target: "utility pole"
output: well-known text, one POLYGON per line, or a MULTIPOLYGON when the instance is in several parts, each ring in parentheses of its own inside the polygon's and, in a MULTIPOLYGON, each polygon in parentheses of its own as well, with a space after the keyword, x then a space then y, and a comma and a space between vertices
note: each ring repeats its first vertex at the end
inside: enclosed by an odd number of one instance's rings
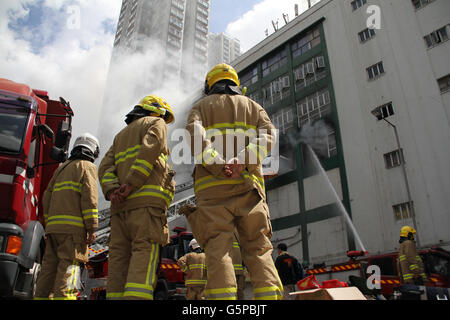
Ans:
MULTIPOLYGON (((413 227, 417 230, 417 225, 416 220, 415 209, 412 201, 409 183, 407 175, 404 156, 401 147, 398 133, 396 125, 395 125, 390 122, 381 114, 381 110, 376 109, 371 112, 378 120, 383 120, 391 126, 394 130, 396 141, 400 159, 403 177, 407 193, 408 200, 411 217, 413 223, 413 227)), ((420 242, 418 233, 416 233, 416 242, 418 247, 420 247, 420 242)))

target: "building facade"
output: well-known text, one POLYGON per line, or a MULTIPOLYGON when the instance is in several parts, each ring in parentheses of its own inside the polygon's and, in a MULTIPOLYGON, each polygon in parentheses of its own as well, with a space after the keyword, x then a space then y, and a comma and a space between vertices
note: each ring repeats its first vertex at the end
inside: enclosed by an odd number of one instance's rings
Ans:
POLYGON ((208 63, 209 69, 220 63, 225 63, 229 64, 240 56, 241 53, 240 42, 238 39, 232 38, 223 33, 216 34, 210 33, 208 37, 209 46, 208 59, 208 63))
POLYGON ((233 64, 239 73, 242 85, 248 88, 247 95, 265 108, 279 132, 280 168, 278 176, 266 180, 266 190, 274 234, 272 243, 286 242, 289 247, 289 251, 308 264, 339 261, 345 258, 347 250, 364 249, 373 254, 398 249, 399 230, 404 225, 416 225, 421 246, 439 245, 448 249, 450 245, 450 175, 447 170, 450 157, 450 63, 450 43, 448 39, 450 2, 445 0, 322 0, 234 61, 233 64), (315 159, 315 153, 326 173, 325 177, 315 159), (352 224, 346 223, 345 212, 351 217, 352 224))

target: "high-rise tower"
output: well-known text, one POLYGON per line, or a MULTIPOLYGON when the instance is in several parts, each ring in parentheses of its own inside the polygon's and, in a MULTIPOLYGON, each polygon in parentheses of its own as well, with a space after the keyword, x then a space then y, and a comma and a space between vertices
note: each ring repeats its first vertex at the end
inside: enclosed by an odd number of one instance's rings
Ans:
MULTIPOLYGON (((157 74, 174 79, 178 78, 183 83, 188 83, 194 85, 203 78, 207 68, 209 17, 210 0, 173 0, 169 1, 149 0, 123 0, 114 45, 112 60, 112 68, 122 53, 152 50, 152 46, 156 46, 164 56, 164 62, 157 65, 157 74)), ((159 79, 154 84, 148 83, 152 87, 157 86, 163 79, 159 79)), ((154 77, 146 79, 151 81, 154 77)), ((144 64, 141 68, 147 68, 144 64)), ((152 61, 148 61, 150 66, 152 61)), ((152 73, 156 73, 153 68, 152 73)))

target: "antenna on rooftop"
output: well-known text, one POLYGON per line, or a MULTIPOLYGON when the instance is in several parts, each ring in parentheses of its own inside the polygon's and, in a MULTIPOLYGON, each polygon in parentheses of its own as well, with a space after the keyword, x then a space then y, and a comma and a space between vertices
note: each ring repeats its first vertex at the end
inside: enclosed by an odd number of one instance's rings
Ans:
POLYGON ((283 18, 286 24, 290 23, 289 22, 289 15, 287 14, 283 14, 283 18))
POLYGON ((299 14, 299 8, 298 4, 295 4, 295 16, 296 18, 299 14))
POLYGON ((275 32, 278 31, 278 23, 279 23, 277 18, 276 24, 272 19, 272 24, 275 32))

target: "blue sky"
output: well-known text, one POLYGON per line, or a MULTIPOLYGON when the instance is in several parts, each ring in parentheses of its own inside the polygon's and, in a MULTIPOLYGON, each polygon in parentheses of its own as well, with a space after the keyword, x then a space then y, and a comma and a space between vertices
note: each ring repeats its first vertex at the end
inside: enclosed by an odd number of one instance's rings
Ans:
POLYGON ((250 10, 253 6, 262 0, 211 0, 210 13, 210 32, 215 33, 219 33, 225 31, 228 24, 236 20, 245 13, 250 10))
MULTIPOLYGON (((55 17, 60 17, 66 14, 64 7, 48 9, 44 8, 45 4, 45 0, 37 0, 37 1, 23 4, 23 8, 28 10, 29 14, 18 19, 11 20, 8 27, 17 34, 22 36, 26 40, 30 41, 33 51, 37 53, 42 45, 54 41, 55 34, 39 32, 43 22, 47 20, 52 20, 52 29, 56 31, 63 27, 64 23, 64 19, 55 19, 55 17)), ((225 32, 228 24, 236 20, 250 10, 256 4, 263 0, 211 0, 210 15, 210 32, 215 33, 225 32)), ((103 22, 106 31, 114 34, 117 25, 117 21, 110 19, 103 22)), ((120 3, 120 0, 112 0, 120 3)))

